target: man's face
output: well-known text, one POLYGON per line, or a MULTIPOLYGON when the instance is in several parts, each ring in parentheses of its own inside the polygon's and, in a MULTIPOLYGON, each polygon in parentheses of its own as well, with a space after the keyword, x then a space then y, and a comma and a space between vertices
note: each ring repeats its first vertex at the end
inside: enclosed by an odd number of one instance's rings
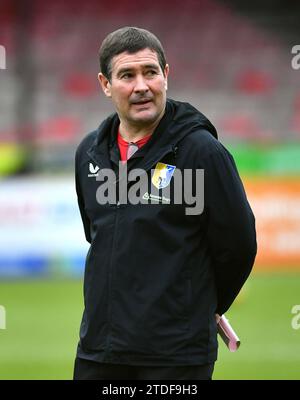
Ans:
POLYGON ((163 72, 161 69, 156 52, 147 48, 132 54, 125 52, 113 57, 111 65, 112 74, 110 83, 101 73, 98 76, 103 90, 107 97, 111 97, 120 119, 128 126, 141 127, 141 128, 153 125, 161 118, 164 112, 166 101, 167 79, 169 69, 167 64, 163 72))

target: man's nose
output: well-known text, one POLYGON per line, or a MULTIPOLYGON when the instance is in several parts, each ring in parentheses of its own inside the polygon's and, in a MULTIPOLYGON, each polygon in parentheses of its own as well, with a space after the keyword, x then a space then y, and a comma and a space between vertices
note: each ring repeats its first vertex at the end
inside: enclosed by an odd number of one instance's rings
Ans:
POLYGON ((146 92, 150 89, 149 88, 145 79, 142 75, 137 75, 136 77, 134 89, 135 92, 146 92))

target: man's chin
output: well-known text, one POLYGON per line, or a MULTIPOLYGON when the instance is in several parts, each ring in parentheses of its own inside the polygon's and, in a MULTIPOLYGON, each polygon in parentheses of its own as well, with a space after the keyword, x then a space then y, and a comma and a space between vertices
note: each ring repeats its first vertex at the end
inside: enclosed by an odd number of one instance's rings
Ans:
POLYGON ((132 116, 131 121, 136 124, 144 124, 148 125, 153 123, 158 119, 159 115, 155 113, 155 115, 152 111, 151 113, 147 111, 142 111, 138 113, 136 113, 132 116))

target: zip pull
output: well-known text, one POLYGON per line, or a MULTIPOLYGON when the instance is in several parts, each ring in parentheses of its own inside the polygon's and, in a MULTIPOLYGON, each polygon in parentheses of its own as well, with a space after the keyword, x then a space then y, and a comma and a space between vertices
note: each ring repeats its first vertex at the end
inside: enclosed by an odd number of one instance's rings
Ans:
POLYGON ((172 151, 173 149, 174 158, 178 157, 177 156, 178 146, 173 145, 172 148, 173 148, 172 151))

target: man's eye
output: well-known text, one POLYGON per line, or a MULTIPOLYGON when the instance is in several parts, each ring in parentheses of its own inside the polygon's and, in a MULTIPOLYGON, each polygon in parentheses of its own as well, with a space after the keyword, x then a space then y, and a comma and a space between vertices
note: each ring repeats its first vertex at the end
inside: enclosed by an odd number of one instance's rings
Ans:
POLYGON ((150 70, 148 71, 147 71, 146 75, 151 76, 155 75, 158 73, 154 70, 150 70))
POLYGON ((126 73, 122 75, 121 78, 124 79, 128 79, 132 77, 132 74, 130 73, 126 73))

